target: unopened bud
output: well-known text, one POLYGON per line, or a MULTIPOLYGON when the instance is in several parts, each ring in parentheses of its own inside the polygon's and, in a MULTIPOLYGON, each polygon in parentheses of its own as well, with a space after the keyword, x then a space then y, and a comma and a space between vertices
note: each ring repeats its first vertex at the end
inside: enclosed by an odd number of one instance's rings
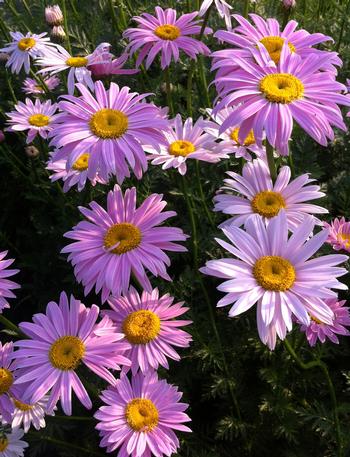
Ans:
MULTIPOLYGON (((161 92, 166 93, 167 91, 167 86, 165 82, 163 82, 160 87, 161 92)), ((169 89, 170 87, 170 92, 173 92, 174 90, 174 85, 171 83, 170 82, 169 89)))
POLYGON ((295 7, 296 5, 296 0, 282 0, 283 5, 285 9, 291 9, 295 7))
POLYGON ((6 63, 8 61, 9 57, 10 57, 8 53, 5 53, 1 52, 0 55, 0 62, 2 63, 6 63))
POLYGON ((5 139, 5 135, 3 131, 1 129, 0 132, 0 143, 4 141, 5 139))
POLYGON ((59 6, 57 5, 52 5, 54 6, 49 6, 45 8, 45 19, 48 25, 52 26, 59 26, 63 24, 64 19, 63 14, 59 6))
POLYGON ((66 34, 63 27, 61 26, 54 26, 52 29, 50 34, 51 38, 57 41, 64 41, 66 37, 66 34))
POLYGON ((25 152, 28 157, 33 158, 37 157, 40 153, 38 149, 34 146, 30 145, 32 146, 26 146, 25 148, 25 152))

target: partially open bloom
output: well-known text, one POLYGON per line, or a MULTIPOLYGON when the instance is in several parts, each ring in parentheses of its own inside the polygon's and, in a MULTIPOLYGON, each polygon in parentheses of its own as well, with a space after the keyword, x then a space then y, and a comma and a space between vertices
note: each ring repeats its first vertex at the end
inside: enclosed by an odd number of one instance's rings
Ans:
POLYGON ((28 74, 30 70, 30 58, 34 59, 38 57, 52 53, 56 44, 50 42, 50 38, 46 37, 47 33, 42 33, 38 35, 29 32, 25 35, 19 32, 10 32, 13 41, 7 44, 7 46, 1 49, 0 52, 4 52, 11 55, 6 64, 6 67, 9 67, 13 73, 18 74, 23 66, 26 73, 28 74))
POLYGON ((178 327, 189 325, 191 321, 173 319, 187 312, 188 308, 182 306, 183 302, 173 304, 174 298, 167 294, 160 297, 158 289, 154 289, 150 292, 143 291, 141 297, 135 288, 131 287, 127 294, 118 298, 111 297, 108 302, 112 310, 103 311, 116 325, 117 332, 123 333, 132 348, 125 354, 131 361, 131 370, 134 375, 140 369, 144 373, 150 369, 158 370, 159 365, 169 369, 167 357, 178 361, 181 357, 172 347, 188 347, 192 337, 178 327))
POLYGON ((335 250, 344 250, 350 252, 350 221, 347 222, 343 216, 341 219, 336 218, 329 224, 326 222, 324 222, 324 226, 329 229, 329 235, 326 242, 332 245, 335 250))
POLYGON ((82 221, 64 236, 75 241, 64 248, 61 252, 70 253, 67 259, 72 262, 77 280, 83 283, 87 295, 94 286, 96 293, 102 292, 102 303, 106 300, 110 294, 118 297, 129 290, 130 277, 132 273, 142 287, 150 292, 152 288, 146 273, 147 269, 155 276, 159 276, 166 280, 171 280, 165 268, 170 265, 170 260, 164 251, 184 252, 186 248, 176 243, 178 241, 185 241, 187 237, 180 228, 158 226, 169 218, 177 214, 173 211, 162 211, 166 205, 160 194, 152 194, 144 200, 140 207, 136 209, 136 188, 126 189, 125 197, 117 184, 108 194, 107 203, 107 211, 95 202, 90 203, 91 209, 80 207, 80 211, 90 222, 82 221))
POLYGON ((225 23, 227 28, 230 29, 232 28, 231 18, 231 14, 230 10, 232 10, 232 6, 231 6, 224 0, 203 0, 200 10, 198 14, 201 17, 205 15, 205 14, 214 2, 217 10, 220 16, 225 19, 225 23))
POLYGON ((89 64, 88 68, 91 72, 94 79, 99 79, 107 77, 111 75, 128 75, 137 73, 140 71, 137 69, 125 69, 123 68, 129 57, 127 53, 123 53, 120 57, 116 58, 110 53, 110 49, 111 45, 108 43, 101 43, 95 50, 93 54, 93 63, 89 64))
POLYGON ((97 172, 104 180, 108 180, 110 175, 116 175, 118 182, 122 183, 125 177, 130 177, 129 165, 139 180, 147 167, 147 160, 142 144, 150 144, 156 148, 164 142, 164 137, 160 130, 167 126, 167 121, 162 117, 159 109, 154 105, 144 102, 147 95, 129 92, 129 88, 125 86, 121 88, 112 82, 108 91, 100 80, 94 85, 95 91, 94 97, 81 83, 76 85, 82 97, 64 96, 65 101, 59 102, 59 107, 63 112, 52 134, 53 138, 51 144, 61 149, 57 152, 56 159, 66 159, 69 169, 73 166, 77 159, 87 152, 90 154, 89 158, 88 177, 93 180, 97 172))
POLYGON ((191 421, 188 415, 184 412, 189 405, 180 402, 182 395, 175 386, 169 384, 164 380, 158 380, 156 372, 151 372, 144 376, 141 372, 134 376, 130 382, 125 374, 117 381, 116 385, 102 392, 101 399, 107 405, 101 407, 93 416, 99 421, 96 427, 102 438, 100 446, 107 448, 107 452, 112 452, 119 448, 118 456, 149 457, 153 456, 157 457, 170 456, 178 450, 179 442, 173 430, 191 432, 189 428, 182 423, 191 421))
POLYGON ((16 385, 26 384, 22 397, 27 404, 35 404, 40 400, 50 391, 47 406, 47 412, 51 414, 59 398, 63 411, 68 415, 72 414, 71 398, 73 389, 79 400, 89 410, 92 406, 90 398, 76 372, 80 364, 84 364, 96 374, 111 384, 115 384, 115 379, 108 369, 119 369, 119 364, 131 364, 123 355, 129 344, 121 341, 123 335, 113 332, 108 332, 103 336, 98 336, 93 332, 97 326, 96 322, 99 314, 99 308, 95 305, 87 309, 80 301, 71 296, 69 301, 66 294, 62 291, 58 305, 52 301, 48 303, 45 314, 40 313, 33 316, 33 323, 23 322, 19 325, 22 331, 29 337, 25 340, 20 340, 15 343, 18 349, 13 355, 21 368, 21 372, 15 382, 16 385))
POLYGON ((65 40, 66 36, 65 30, 64 30, 63 26, 53 26, 53 27, 50 32, 50 36, 51 38, 60 42, 62 42, 65 40))
MULTIPOLYGON (((149 68, 158 53, 161 53, 161 66, 163 70, 171 64, 172 57, 176 63, 179 59, 180 50, 186 53, 190 58, 195 59, 198 54, 203 54, 207 55, 211 52, 202 42, 193 38, 192 35, 199 35, 201 28, 201 21, 195 20, 198 13, 196 12, 185 14, 176 19, 177 12, 173 9, 169 8, 165 10, 158 6, 155 9, 156 17, 146 13, 132 18, 139 24, 137 28, 129 28, 124 32, 123 37, 128 39, 130 42, 126 49, 131 55, 140 50, 137 60, 137 65, 139 65, 145 60, 146 68, 149 68)), ((211 33, 211 29, 206 27, 204 31, 204 35, 211 33)))
POLYGON ((11 423, 12 415, 14 411, 14 404, 12 400, 14 393, 14 387, 15 373, 16 365, 14 359, 13 342, 3 344, 0 341, 0 414, 3 420, 8 423, 11 423))
POLYGON ((295 7, 296 5, 296 0, 282 0, 282 5, 283 3, 284 8, 289 9, 291 9, 295 7))
POLYGON ((212 163, 217 163, 223 158, 227 158, 226 153, 220 153, 215 151, 216 146, 215 139, 211 134, 205 132, 205 128, 209 126, 209 122, 200 117, 193 125, 192 118, 187 118, 183 124, 180 113, 175 119, 171 121, 168 129, 164 130, 165 144, 160 145, 160 151, 153 147, 146 146, 145 150, 150 154, 148 158, 151 160, 153 165, 158 165, 162 164, 162 169, 176 168, 182 176, 186 174, 187 168, 186 163, 187 159, 194 159, 212 163))
POLYGON ((45 420, 46 408, 48 402, 49 396, 45 396, 34 404, 26 404, 19 400, 15 397, 13 397, 14 406, 15 406, 11 424, 13 428, 20 427, 23 423, 23 428, 25 433, 27 433, 32 425, 37 430, 46 426, 45 420))
POLYGON ((336 278, 347 273, 346 269, 336 266, 348 258, 342 255, 326 255, 310 259, 324 243, 329 232, 325 230, 310 238, 315 224, 313 217, 307 216, 289 239, 287 219, 283 210, 266 226, 259 215, 252 216, 246 223, 246 231, 232 225, 222 229, 232 244, 216 239, 221 246, 236 257, 208 261, 205 267, 200 270, 205 274, 225 278, 225 282, 218 286, 218 290, 226 292, 226 296, 219 301, 217 306, 233 305, 229 312, 231 318, 248 310, 257 303, 257 324, 260 338, 266 345, 272 329, 283 340, 287 331, 292 329, 292 315, 304 325, 310 325, 310 315, 328 325, 333 325, 334 314, 330 306, 326 303, 325 299, 338 297, 332 289, 348 289, 345 285, 339 282, 336 278))
POLYGON ((5 259, 6 255, 7 255, 8 251, 2 251, 0 254, 0 314, 5 308, 9 308, 10 306, 7 300, 9 298, 15 298, 15 294, 11 291, 20 288, 18 284, 8 279, 9 277, 15 275, 20 271, 17 269, 8 269, 8 267, 14 263, 14 259, 5 259))
POLYGON ((19 428, 8 429, 5 427, 1 434, 0 443, 0 457, 24 457, 24 449, 28 447, 28 443, 20 439, 24 436, 23 430, 19 428))
POLYGON ((346 327, 350 327, 350 316, 349 307, 344 306, 346 300, 338 301, 338 299, 333 298, 324 300, 332 310, 334 314, 333 322, 330 324, 325 323, 311 315, 310 325, 301 325, 300 330, 305 333, 310 346, 315 346, 318 339, 322 344, 328 339, 334 343, 339 345, 338 335, 350 336, 350 332, 346 327))
MULTIPOLYGON (((32 95, 44 94, 45 92, 44 88, 41 83, 40 83, 34 79, 28 78, 26 78, 23 83, 22 89, 27 95, 34 94, 32 95)), ((53 76, 49 77, 44 77, 43 79, 48 90, 54 90, 60 83, 60 79, 56 76, 53 76)))
POLYGON ((31 143, 33 141, 37 134, 43 138, 46 139, 49 133, 53 129, 52 125, 59 115, 55 114, 57 110, 57 104, 51 104, 51 100, 47 100, 43 103, 37 98, 34 103, 27 97, 24 103, 20 101, 15 106, 15 110, 5 114, 9 117, 9 121, 7 121, 10 126, 7 130, 13 132, 24 131, 28 130, 27 143, 31 143))
POLYGON ((58 26, 63 24, 64 19, 63 14, 59 5, 53 5, 51 6, 47 6, 45 9, 45 19, 48 25, 53 26, 58 26))
MULTIPOLYGON (((224 222, 225 226, 232 223, 238 226, 244 224, 254 214, 259 214, 267 225, 283 208, 286 215, 289 229, 294 231, 308 214, 323 214, 329 212, 324 208, 307 202, 325 196, 318 185, 309 185, 315 181, 309 178, 309 174, 304 174, 291 181, 291 169, 287 166, 283 166, 280 170, 275 183, 273 184, 268 167, 263 160, 257 159, 243 166, 242 176, 234 172, 227 172, 231 179, 224 179, 225 186, 220 189, 225 192, 214 196, 215 206, 215 211, 221 211, 225 214, 229 214, 235 216, 224 222), (231 194, 236 192, 238 195, 231 194)), ((315 219, 316 224, 322 225, 322 221, 315 219)))

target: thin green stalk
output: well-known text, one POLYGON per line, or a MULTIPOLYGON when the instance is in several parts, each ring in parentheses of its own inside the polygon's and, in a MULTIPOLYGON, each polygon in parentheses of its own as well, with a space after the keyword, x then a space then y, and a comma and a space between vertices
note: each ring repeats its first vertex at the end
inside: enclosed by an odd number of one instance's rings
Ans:
POLYGON ((248 16, 250 6, 250 2, 249 0, 245 0, 244 3, 243 15, 246 19, 248 16))
POLYGON ((64 448, 68 448, 74 450, 79 451, 86 454, 102 457, 105 457, 105 454, 100 452, 89 449, 86 449, 80 446, 73 444, 69 442, 56 439, 48 436, 40 435, 37 434, 33 432, 29 432, 28 434, 34 438, 40 438, 40 440, 46 441, 48 442, 64 448))
POLYGON ((272 146, 269 142, 270 141, 266 140, 266 151, 268 164, 272 181, 275 182, 277 176, 276 167, 274 156, 274 150, 272 146))
POLYGON ((202 203, 203 208, 211 225, 214 230, 216 229, 213 218, 212 214, 207 205, 201 182, 200 176, 200 172, 198 160, 195 161, 196 174, 197 182, 202 203))
POLYGON ((169 68, 169 67, 166 67, 164 71, 165 80, 166 88, 167 101, 169 109, 169 113, 171 117, 173 117, 175 113, 174 112, 174 108, 173 101, 171 93, 170 73, 169 68))
POLYGON ((18 326, 11 322, 10 320, 3 316, 3 314, 0 314, 0 323, 6 328, 17 333, 18 335, 22 337, 26 337, 24 333, 20 330, 18 326))
POLYGON ((12 166, 14 166, 14 167, 21 176, 26 180, 28 179, 27 171, 26 169, 26 173, 20 169, 24 166, 23 165, 22 163, 7 145, 3 144, 0 146, 0 150, 2 150, 5 152, 5 156, 7 153, 13 160, 14 161, 10 161, 12 166))
POLYGON ((295 176, 295 171, 293 158, 292 153, 293 152, 289 151, 288 159, 290 170, 291 168, 291 177, 294 178, 295 176))
POLYGON ((6 24, 0 14, 0 27, 4 35, 6 40, 9 41, 11 37, 10 36, 8 28, 6 24))
POLYGON ((194 214, 191 202, 191 199, 188 190, 187 181, 185 176, 181 176, 181 183, 183 194, 184 194, 190 220, 191 224, 191 232, 192 230, 191 236, 193 248, 193 265, 196 271, 198 270, 198 243, 197 228, 194 214))
POLYGON ((68 25, 68 18, 66 4, 66 0, 62 0, 62 7, 64 19, 64 26, 66 33, 66 42, 68 50, 68 51, 72 56, 72 50, 69 36, 68 25))
POLYGON ((192 95, 192 89, 193 75, 195 68, 195 61, 192 61, 189 69, 187 81, 187 110, 189 117, 193 117, 192 95))
POLYGON ((113 24, 114 24, 114 26, 121 34, 123 31, 123 30, 119 25, 118 18, 117 18, 114 6, 114 2, 113 0, 109 0, 109 7, 113 24))
POLYGON ((345 28, 346 21, 348 20, 350 4, 350 0, 348 0, 345 11, 343 14, 343 19, 341 25, 340 31, 337 43, 335 50, 338 52, 340 48, 342 41, 345 28))
POLYGON ((22 0, 24 6, 29 15, 33 18, 33 16, 31 10, 28 5, 26 0, 22 0))
POLYGON ((282 25, 282 29, 284 29, 286 25, 287 24, 290 17, 291 12, 291 8, 288 8, 284 7, 283 16, 282 25))
POLYGON ((128 22, 125 15, 124 6, 122 1, 120 0, 118 1, 120 14, 122 21, 123 25, 123 29, 126 29, 128 24, 128 22))

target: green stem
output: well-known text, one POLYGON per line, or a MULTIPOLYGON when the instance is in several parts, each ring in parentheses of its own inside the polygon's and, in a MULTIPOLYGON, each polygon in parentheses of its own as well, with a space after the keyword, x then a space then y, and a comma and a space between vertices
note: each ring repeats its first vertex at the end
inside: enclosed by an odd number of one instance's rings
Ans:
POLYGON ((119 8, 121 19, 122 19, 123 29, 126 29, 128 24, 125 14, 123 2, 120 0, 119 1, 119 8))
POLYGON ((266 152, 268 164, 272 181, 275 182, 277 176, 276 167, 274 156, 273 151, 274 153, 274 150, 272 146, 269 142, 270 141, 266 140, 266 152))
POLYGON ((39 436, 40 440, 46 441, 48 442, 64 448, 68 448, 73 450, 79 451, 83 453, 96 456, 105 457, 105 454, 97 451, 94 451, 90 449, 86 449, 80 446, 73 444, 72 443, 60 440, 47 436, 41 435, 37 435, 37 434, 33 432, 29 432, 28 434, 34 438, 39 436))
POLYGON ((166 67, 164 71, 166 88, 167 101, 169 109, 169 113, 171 117, 173 117, 175 113, 174 110, 173 100, 172 98, 171 91, 170 74, 169 67, 166 67))
POLYGON ((194 61, 192 61, 189 69, 187 83, 187 110, 189 117, 193 117, 192 97, 192 85, 194 69, 195 69, 194 61))
POLYGON ((203 208, 211 225, 214 230, 216 230, 216 226, 215 226, 212 214, 207 205, 201 182, 200 176, 200 172, 198 160, 195 161, 196 174, 197 182, 202 203, 203 208))
POLYGON ((343 14, 343 19, 341 25, 339 36, 335 50, 338 52, 340 48, 342 42, 345 26, 346 22, 348 19, 350 3, 350 0, 348 0, 345 11, 343 14))
POLYGON ((181 182, 183 194, 184 194, 190 220, 191 224, 191 232, 192 230, 191 236, 193 248, 193 265, 196 271, 198 270, 198 245, 197 228, 194 214, 189 193, 188 192, 187 181, 185 176, 181 176, 181 182))
POLYGON ((69 36, 68 25, 68 21, 66 4, 66 0, 62 0, 62 7, 64 19, 64 26, 66 33, 66 42, 69 54, 72 55, 72 50, 69 36))
POLYGON ((246 19, 248 16, 250 6, 250 4, 249 0, 245 0, 244 3, 243 15, 246 19))
POLYGON ((109 0, 109 7, 113 24, 114 24, 114 26, 121 34, 123 31, 123 30, 119 25, 118 18, 117 18, 114 6, 114 2, 113 0, 109 0))
POLYGON ((3 314, 0 314, 0 323, 2 323, 6 328, 15 332, 20 336, 22 337, 26 337, 26 335, 21 331, 19 327, 10 321, 10 320, 3 316, 3 314))
POLYGON ((283 16, 282 25, 282 29, 284 29, 286 25, 287 24, 290 17, 291 12, 291 8, 288 8, 284 7, 283 16))
POLYGON ((295 171, 293 158, 292 153, 293 152, 289 151, 288 159, 290 170, 291 168, 291 177, 294 178, 295 176, 295 171))

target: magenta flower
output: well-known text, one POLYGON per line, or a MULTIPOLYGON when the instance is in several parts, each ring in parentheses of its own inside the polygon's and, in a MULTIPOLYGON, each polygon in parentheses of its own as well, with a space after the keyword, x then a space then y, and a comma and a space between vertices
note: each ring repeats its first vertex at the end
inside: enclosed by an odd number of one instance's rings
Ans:
POLYGON ((96 293, 102 292, 102 303, 106 300, 110 294, 119 297, 122 293, 126 294, 129 288, 131 273, 146 291, 151 292, 152 288, 146 273, 147 269, 155 276, 159 276, 166 280, 172 281, 165 268, 170 265, 170 260, 164 251, 185 252, 186 248, 176 243, 178 241, 185 241, 187 237, 180 228, 158 226, 169 218, 177 214, 173 211, 162 211, 166 205, 160 194, 152 194, 144 200, 140 207, 136 208, 136 188, 126 189, 125 197, 117 184, 108 194, 107 203, 107 211, 95 202, 90 203, 90 209, 81 207, 80 211, 89 221, 82 221, 64 236, 75 241, 64 248, 62 252, 69 253, 68 260, 72 262, 77 280, 83 283, 87 295, 94 286, 96 293))
MULTIPOLYGON (((28 78, 26 78, 23 83, 22 89, 24 93, 28 94, 29 95, 33 94, 34 95, 41 95, 45 93, 44 87, 34 79, 28 78)), ((46 86, 50 91, 55 89, 60 83, 60 79, 56 76, 51 76, 47 77, 44 77, 43 79, 46 85, 46 86)))
POLYGON ((14 387, 15 374, 16 364, 14 360, 13 342, 3 344, 0 341, 0 414, 3 420, 8 423, 11 423, 12 415, 14 411, 14 404, 12 400, 14 387))
POLYGON ((283 47, 278 65, 274 65, 265 47, 259 43, 259 49, 251 48, 256 63, 248 63, 246 59, 236 57, 235 65, 229 75, 222 77, 217 77, 216 81, 221 88, 220 96, 222 99, 215 108, 214 113, 228 106, 237 106, 233 113, 229 115, 221 127, 221 133, 231 126, 240 126, 239 141, 243 141, 252 129, 257 143, 260 146, 265 132, 269 143, 276 148, 281 155, 288 155, 288 142, 291 136, 294 120, 317 142, 326 146, 328 139, 334 140, 333 126, 346 130, 338 104, 350 106, 350 98, 339 92, 345 90, 345 85, 335 81, 334 76, 331 72, 320 71, 324 63, 330 61, 327 56, 312 54, 304 59, 295 53, 291 53, 287 45, 283 47))
MULTIPOLYGON (((127 29, 122 36, 130 41, 126 49, 131 55, 140 50, 136 63, 138 67, 145 60, 146 68, 149 68, 158 53, 161 53, 161 66, 163 70, 171 64, 172 57, 176 63, 179 59, 180 49, 190 57, 195 60, 198 54, 208 55, 211 51, 200 41, 192 38, 192 35, 198 35, 201 30, 201 21, 195 19, 198 13, 196 12, 185 14, 176 19, 177 14, 176 10, 169 8, 165 10, 158 6, 155 9, 156 17, 146 13, 132 18, 139 24, 137 28, 133 28, 127 29)), ((212 32, 210 28, 206 27, 203 33, 205 35, 212 32)))
POLYGON ((87 68, 91 71, 92 77, 97 80, 107 77, 111 75, 128 75, 137 73, 140 71, 137 69, 125 69, 123 68, 129 57, 127 53, 122 54, 120 57, 113 59, 114 56, 110 53, 110 49, 111 45, 108 43, 101 43, 95 50, 93 54, 93 61, 89 64, 87 68))
POLYGON ((6 308, 11 308, 7 300, 9 298, 14 298, 16 297, 12 290, 20 288, 20 285, 6 278, 15 275, 20 271, 17 269, 8 269, 8 267, 14 263, 14 259, 9 259, 5 260, 6 254, 7 256, 8 251, 2 251, 0 254, 0 314, 6 308))
MULTIPOLYGON (((224 179, 225 185, 220 189, 224 192, 214 197, 215 206, 214 210, 234 216, 223 223, 223 227, 232 224, 239 226, 246 223, 253 214, 259 214, 267 225, 283 208, 286 215, 289 229, 294 231, 308 214, 323 214, 329 212, 324 208, 307 202, 325 196, 318 185, 309 185, 315 181, 306 174, 302 175, 291 181, 291 169, 287 166, 283 166, 280 170, 274 185, 268 167, 264 161, 257 159, 243 166, 242 176, 234 172, 227 172, 231 179, 224 179), (238 195, 232 194, 232 192, 240 194, 238 195)), ((319 220, 315 218, 315 223, 319 225, 324 224, 319 220)))
POLYGON ((141 297, 132 286, 127 294, 118 298, 111 297, 108 302, 112 310, 103 311, 116 325, 117 332, 124 334, 132 348, 124 355, 132 361, 131 369, 134 376, 140 367, 143 373, 151 369, 157 370, 160 365, 168 369, 167 357, 177 361, 181 358, 172 346, 188 347, 192 336, 178 328, 191 324, 190 320, 175 320, 175 318, 185 313, 189 309, 182 306, 183 302, 173 304, 174 298, 167 294, 159 298, 159 289, 154 289, 150 292, 143 291, 141 297))
POLYGON ((332 245, 335 250, 345 250, 350 252, 350 221, 345 221, 344 216, 340 219, 336 218, 329 224, 326 222, 324 222, 324 226, 329 230, 329 234, 328 238, 326 242, 332 245))
POLYGON ((305 333, 310 346, 314 346, 319 339, 323 344, 327 338, 335 344, 340 344, 337 335, 345 335, 349 337, 350 333, 346 326, 350 326, 350 316, 349 307, 345 307, 346 300, 338 301, 339 300, 334 298, 325 300, 328 306, 332 309, 334 316, 332 324, 324 323, 311 315, 310 325, 300 325, 300 330, 305 333))
POLYGON ((339 282, 336 278, 346 274, 346 268, 335 267, 348 258, 342 255, 327 255, 310 259, 324 243, 329 233, 326 229, 314 236, 310 237, 315 225, 314 218, 307 216, 288 240, 288 224, 285 212, 281 210, 278 215, 271 220, 267 227, 260 216, 254 215, 246 221, 246 231, 232 225, 222 229, 232 244, 216 239, 221 246, 236 257, 209 261, 201 271, 205 274, 225 278, 225 282, 218 286, 218 290, 228 294, 217 303, 219 307, 234 304, 228 313, 231 318, 248 310, 257 303, 257 322, 260 339, 266 344, 271 335, 271 331, 276 332, 281 339, 285 338, 286 332, 292 328, 292 315, 305 325, 310 325, 310 315, 329 325, 333 323, 334 314, 329 305, 325 302, 325 298, 336 298, 337 294, 330 289, 348 289, 345 285, 339 282))
POLYGON ((79 400, 89 410, 92 406, 90 398, 76 372, 80 364, 84 364, 93 372, 111 384, 115 384, 115 379, 108 369, 119 369, 119 364, 129 365, 130 361, 123 355, 129 345, 121 340, 124 336, 115 332, 107 332, 102 336, 97 336, 94 332, 99 327, 96 323, 99 313, 99 308, 95 305, 87 309, 80 301, 71 296, 69 301, 65 292, 61 292, 59 305, 54 302, 47 303, 46 314, 41 313, 33 315, 33 323, 23 322, 19 326, 29 339, 17 341, 15 345, 19 348, 13 355, 22 371, 14 385, 26 384, 22 397, 29 404, 34 404, 41 399, 50 391, 47 412, 51 413, 60 398, 63 411, 68 415, 72 414, 71 398, 73 389, 79 400))
POLYGON ((67 159, 69 169, 82 154, 90 153, 89 161, 88 176, 92 180, 98 174, 103 179, 107 181, 110 175, 116 175, 119 183, 122 183, 125 177, 130 177, 129 165, 139 180, 147 167, 147 160, 142 144, 151 144, 156 148, 165 141, 161 130, 167 126, 167 122, 161 116, 159 109, 154 105, 144 102, 145 97, 149 94, 139 95, 135 93, 130 93, 128 87, 119 88, 117 84, 111 83, 109 91, 105 89, 101 81, 96 81, 95 86, 95 92, 94 96, 81 84, 76 85, 82 97, 64 96, 66 100, 59 103, 59 107, 63 112, 52 134, 53 138, 51 144, 61 149, 57 152, 56 159, 67 159))
MULTIPOLYGON (((15 407, 13 415, 11 424, 12 428, 16 428, 21 426, 23 423, 23 428, 25 433, 27 433, 32 425, 37 430, 46 426, 45 418, 46 412, 46 408, 49 398, 50 397, 46 395, 40 400, 36 403, 32 405, 23 403, 15 397, 13 399, 15 407)), ((51 413, 52 416, 55 413, 51 413)))
POLYGON ((201 17, 205 15, 205 14, 212 5, 214 3, 217 10, 220 16, 221 17, 225 19, 225 23, 227 28, 230 29, 232 28, 231 18, 231 14, 232 6, 231 6, 224 0, 203 0, 200 10, 198 14, 201 17))
POLYGON ((187 404, 178 402, 182 396, 175 386, 170 385, 164 380, 158 380, 156 372, 150 372, 144 376, 141 372, 132 378, 131 384, 126 375, 122 374, 116 385, 102 392, 101 399, 107 405, 101 407, 94 416, 99 422, 96 427, 102 438, 100 446, 107 448, 107 452, 112 452, 119 448, 118 456, 149 457, 153 456, 157 457, 170 456, 179 449, 179 442, 173 430, 191 432, 189 428, 182 423, 191 421, 184 411, 188 408, 187 404))

